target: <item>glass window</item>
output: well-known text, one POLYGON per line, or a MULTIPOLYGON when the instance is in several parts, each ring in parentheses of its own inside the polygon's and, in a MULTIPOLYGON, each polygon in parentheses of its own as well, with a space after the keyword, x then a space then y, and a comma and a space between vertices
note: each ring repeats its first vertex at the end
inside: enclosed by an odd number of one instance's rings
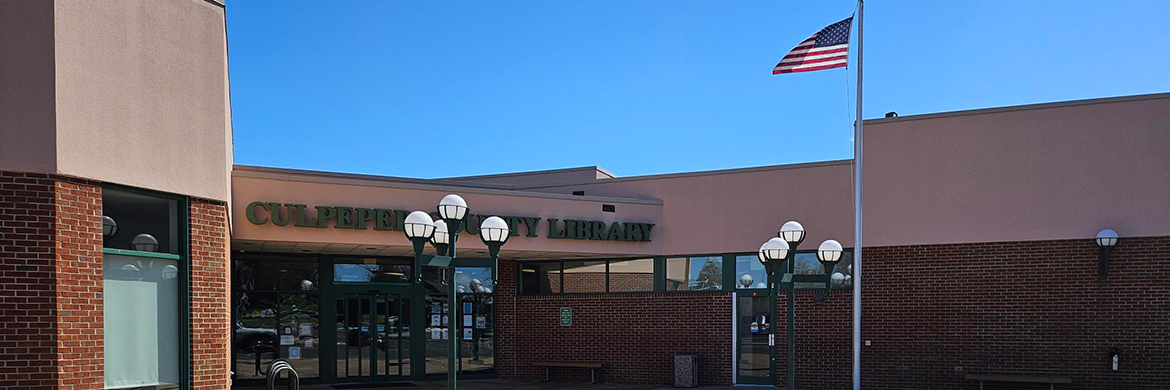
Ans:
POLYGON ((459 294, 463 305, 460 309, 461 319, 460 338, 461 342, 460 363, 460 371, 464 373, 481 373, 491 371, 494 366, 494 295, 485 293, 477 294, 459 294))
POLYGON ((646 259, 620 260, 609 261, 609 292, 624 292, 653 291, 654 287, 654 261, 651 257, 646 259))
POLYGON ((319 311, 318 296, 314 294, 281 294, 279 307, 280 355, 286 358, 302 378, 314 378, 319 376, 319 311))
POLYGON ((561 292, 561 262, 530 262, 521 264, 521 292, 526 294, 557 293, 561 292))
POLYGON ((148 389, 167 388, 178 385, 180 377, 180 342, 186 339, 179 334, 179 297, 178 260, 104 254, 103 259, 103 290, 105 387, 110 388, 132 387, 148 389))
POLYGON ((348 259, 336 259, 334 266, 334 282, 376 282, 409 283, 412 272, 412 262, 408 259, 386 258, 352 258, 348 259))
POLYGON ((666 271, 666 291, 705 291, 722 289, 722 257, 713 256, 711 257, 685 257, 667 258, 666 271))
POLYGON ((494 289, 491 268, 487 267, 457 267, 455 276, 457 285, 457 291, 460 293, 491 293, 494 289))
POLYGON ((240 292, 235 295, 233 311, 235 319, 233 330, 233 342, 235 365, 234 370, 238 379, 264 379, 263 371, 269 362, 277 357, 280 336, 277 330, 277 299, 275 293, 251 292, 240 292))
POLYGON ((563 284, 564 292, 569 293, 606 292, 606 261, 565 261, 563 268, 563 284))
POLYGON ((243 256, 237 255, 235 259, 235 270, 232 274, 235 288, 246 291, 258 290, 307 291, 317 291, 319 279, 318 264, 315 258, 303 258, 280 256, 253 255, 243 256))
POLYGON ((748 288, 767 288, 767 274, 765 266, 759 260, 755 253, 750 255, 736 255, 735 259, 736 275, 736 287, 741 289, 748 288), (748 282, 745 286, 744 282, 748 282))
POLYGON ((178 204, 177 200, 148 195, 116 189, 103 188, 102 199, 103 227, 104 247, 108 248, 179 254, 178 204))

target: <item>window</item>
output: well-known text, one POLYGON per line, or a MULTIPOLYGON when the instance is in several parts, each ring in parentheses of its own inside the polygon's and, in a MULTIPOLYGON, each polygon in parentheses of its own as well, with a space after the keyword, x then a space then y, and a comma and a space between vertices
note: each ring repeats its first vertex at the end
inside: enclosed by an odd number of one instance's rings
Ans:
POLYGON ((722 289, 722 257, 714 256, 710 257, 674 257, 666 259, 666 291, 706 291, 722 289))
POLYGON ((490 267, 457 267, 455 273, 458 293, 491 293, 494 289, 492 277, 492 272, 490 267))
POLYGON ((370 258, 356 258, 344 259, 340 258, 335 260, 334 267, 334 282, 377 282, 400 283, 410 283, 412 272, 412 261, 408 259, 370 258))
POLYGON ((767 272, 765 267, 760 261, 756 254, 749 255, 735 255, 736 279, 736 288, 742 289, 749 288, 767 288, 767 272), (745 285, 744 282, 751 281, 745 285))
POLYGON ((654 291, 654 261, 651 257, 646 259, 618 260, 609 261, 608 276, 609 292, 629 292, 650 291, 654 291))
POLYGON ((104 383, 107 388, 124 388, 157 389, 178 387, 181 383, 181 370, 187 337, 180 331, 186 310, 180 297, 180 288, 185 270, 185 251, 181 250, 187 235, 180 235, 180 220, 185 217, 185 202, 168 197, 112 188, 103 188, 102 204, 104 240, 102 274, 104 369, 104 383))
POLYGON ((532 263, 522 263, 521 270, 521 292, 529 294, 556 293, 561 293, 561 262, 534 262, 532 263))
POLYGON ((316 257, 238 254, 233 258, 233 294, 232 298, 233 326, 233 369, 237 379, 263 379, 262 371, 274 358, 286 358, 302 378, 319 378, 320 325, 319 266, 316 257))
POLYGON ((606 261, 568 261, 563 263, 563 290, 567 293, 579 293, 602 292, 606 291, 606 261))

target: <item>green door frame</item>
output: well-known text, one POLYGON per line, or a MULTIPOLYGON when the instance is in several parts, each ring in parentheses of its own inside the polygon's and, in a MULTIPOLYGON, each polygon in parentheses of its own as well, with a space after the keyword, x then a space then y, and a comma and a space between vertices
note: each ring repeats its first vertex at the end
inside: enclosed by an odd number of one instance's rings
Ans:
MULTIPOLYGON (((372 375, 365 375, 357 377, 338 377, 337 367, 341 357, 337 355, 337 332, 336 325, 338 320, 336 302, 340 299, 348 299, 353 296, 370 298, 369 309, 372 319, 376 303, 375 297, 385 296, 396 300, 400 313, 406 300, 410 300, 410 306, 406 309, 411 310, 411 329, 419 329, 414 327, 416 301, 411 287, 403 285, 386 283, 340 283, 334 285, 327 297, 331 310, 324 315, 322 319, 328 321, 332 341, 330 344, 328 361, 329 369, 325 370, 329 372, 329 380, 334 383, 353 382, 379 382, 378 378, 372 375)), ((411 344, 410 351, 410 356, 401 356, 410 360, 412 369, 416 361, 415 336, 412 334, 409 340, 411 344)), ((413 372, 403 372, 402 376, 395 378, 388 376, 384 377, 390 381, 403 381, 410 380, 413 372)), ((370 359, 374 359, 376 355, 376 347, 371 344, 370 359)), ((398 332, 404 332, 405 326, 400 321, 398 332)), ((377 331, 375 324, 370 331, 371 338, 377 331)))

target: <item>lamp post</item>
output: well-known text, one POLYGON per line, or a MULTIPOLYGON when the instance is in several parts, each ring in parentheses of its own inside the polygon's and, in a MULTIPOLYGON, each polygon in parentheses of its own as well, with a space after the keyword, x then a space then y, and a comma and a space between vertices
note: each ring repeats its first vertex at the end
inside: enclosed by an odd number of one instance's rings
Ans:
MULTIPOLYGON (((794 370, 795 366, 795 315, 794 300, 795 282, 825 282, 826 294, 831 288, 833 268, 839 260, 843 251, 839 243, 834 240, 824 241, 818 250, 817 255, 825 270, 825 276, 795 274, 795 258, 797 248, 805 237, 805 231, 802 225, 795 221, 787 221, 781 228, 776 237, 770 239, 762 245, 758 253, 758 258, 765 266, 768 276, 768 291, 771 298, 770 310, 773 318, 775 318, 776 276, 783 260, 786 264, 783 275, 779 282, 785 289, 787 297, 787 348, 786 390, 794 390, 795 376, 794 370)), ((773 363, 772 367, 773 379, 775 368, 773 363)))
MULTIPOLYGON (((436 250, 437 256, 444 256, 448 258, 442 279, 448 288, 448 390, 457 389, 458 353, 458 306, 457 283, 452 261, 456 256, 457 251, 456 244, 459 231, 469 211, 466 201, 458 195, 450 194, 442 198, 437 207, 441 221, 434 221, 429 214, 421 211, 412 211, 404 221, 404 228, 407 238, 412 242, 415 253, 415 283, 422 283, 422 254, 426 242, 430 241, 436 250)), ((481 227, 481 237, 491 250, 493 258, 497 258, 500 247, 506 242, 509 232, 506 224, 501 218, 492 216, 486 219, 481 227), (502 226, 502 239, 500 227, 496 224, 497 219, 502 226), (487 237, 490 228, 491 237, 487 237)), ((495 280, 495 272, 493 268, 493 280, 495 280)))

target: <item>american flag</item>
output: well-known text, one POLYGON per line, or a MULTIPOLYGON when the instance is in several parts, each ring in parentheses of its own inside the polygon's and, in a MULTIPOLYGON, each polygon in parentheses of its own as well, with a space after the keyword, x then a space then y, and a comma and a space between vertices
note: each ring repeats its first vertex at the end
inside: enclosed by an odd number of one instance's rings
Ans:
POLYGON ((847 65, 847 60, 851 28, 852 16, 844 20, 837 22, 822 29, 797 45, 774 67, 773 74, 804 72, 843 67, 847 65))

